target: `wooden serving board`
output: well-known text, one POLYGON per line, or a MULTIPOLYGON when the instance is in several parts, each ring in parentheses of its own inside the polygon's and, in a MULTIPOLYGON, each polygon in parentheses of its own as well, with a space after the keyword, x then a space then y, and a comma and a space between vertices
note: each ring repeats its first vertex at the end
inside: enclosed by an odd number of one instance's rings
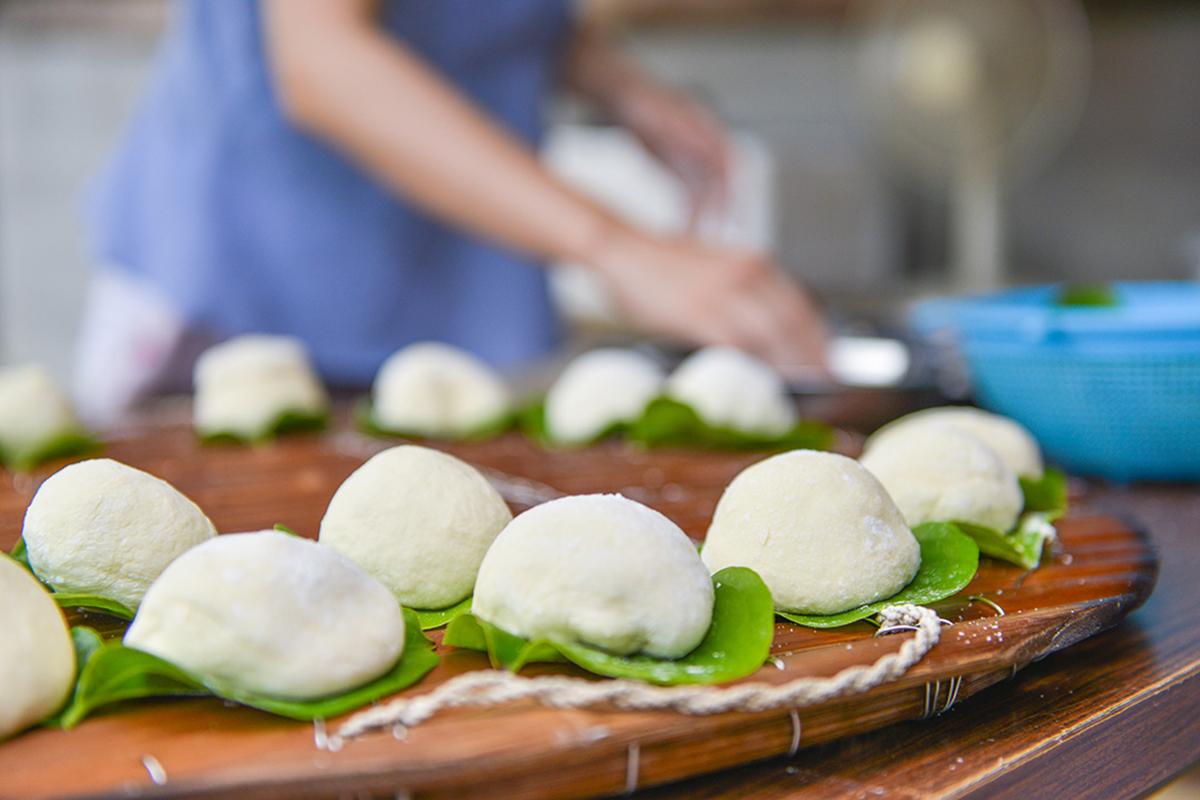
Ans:
MULTIPOLYGON (((122 796, 375 797, 487 795, 538 798, 615 794, 720 769, 918 717, 936 715, 1036 660, 1115 624, 1150 594, 1158 567, 1147 538, 1129 524, 1077 510, 1060 525, 1061 543, 1038 571, 1028 572, 985 559, 972 585, 959 597, 934 606, 952 623, 932 652, 903 679, 857 696, 791 712, 688 717, 671 713, 549 709, 527 703, 443 713, 398 739, 391 731, 371 734, 332 752, 315 747, 314 727, 208 699, 147 701, 99 714, 69 733, 39 728, 0 745, 0 796, 13 798, 122 796), (167 780, 155 785, 145 764, 147 755, 161 765, 167 780), (983 595, 1005 609, 1006 615, 968 596, 983 595)), ((111 442, 107 455, 162 476, 199 502, 223 532, 261 529, 279 522, 314 537, 325 506, 338 484, 382 444, 344 430, 322 436, 297 438, 260 448, 199 447, 184 424, 157 425, 124 433, 111 442)), ((516 510, 562 493, 621 492, 665 512, 694 537, 701 539, 722 488, 757 455, 638 451, 616 443, 574 452, 546 452, 515 435, 492 441, 445 448, 490 471, 516 510)), ((866 621, 835 631, 814 631, 779 622, 772 652, 777 659, 748 680, 781 683, 800 676, 827 676, 897 649, 907 634, 876 639, 866 621)), ((32 478, 15 476, 0 489, 0 545, 7 549, 18 537, 24 508, 45 471, 32 478)), ((488 666, 483 655, 442 648, 442 664, 408 693, 423 693, 458 673, 488 666)), ((536 671, 573 673, 567 666, 541 666, 536 671)))

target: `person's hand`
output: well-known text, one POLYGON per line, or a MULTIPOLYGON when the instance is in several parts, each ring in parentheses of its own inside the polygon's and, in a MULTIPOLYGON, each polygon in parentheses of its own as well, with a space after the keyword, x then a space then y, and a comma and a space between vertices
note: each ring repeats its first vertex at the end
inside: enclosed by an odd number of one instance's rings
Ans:
POLYGON ((629 81, 614 103, 613 109, 621 124, 633 133, 651 153, 682 181, 691 199, 691 227, 706 213, 719 213, 725 210, 730 194, 730 142, 722 125, 711 111, 687 94, 641 76, 637 81, 629 81))
POLYGON ((700 345, 730 345, 764 358, 789 378, 825 378, 827 333, 823 317, 809 296, 771 260, 759 254, 704 246, 688 239, 659 239, 624 231, 609 238, 593 256, 592 265, 601 274, 620 310, 635 324, 648 332, 666 335, 700 345))

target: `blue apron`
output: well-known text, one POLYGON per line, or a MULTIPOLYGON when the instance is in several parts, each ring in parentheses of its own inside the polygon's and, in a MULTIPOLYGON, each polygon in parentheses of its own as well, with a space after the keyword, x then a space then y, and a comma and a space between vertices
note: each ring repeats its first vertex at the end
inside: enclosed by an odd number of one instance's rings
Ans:
MULTIPOLYGON (((501 367, 528 361, 554 347, 561 336, 543 270, 527 257, 452 229, 414 208, 326 144, 294 128, 282 115, 266 62, 258 3, 247 0, 179 0, 151 87, 115 157, 101 177, 91 207, 93 257, 150 284, 170 300, 190 324, 222 336, 257 330, 295 335, 307 342, 319 371, 333 384, 365 385, 389 353, 415 340, 433 339, 456 344, 501 367)), ((537 147, 571 21, 567 0, 393 0, 382 4, 380 24, 530 147, 537 147)))

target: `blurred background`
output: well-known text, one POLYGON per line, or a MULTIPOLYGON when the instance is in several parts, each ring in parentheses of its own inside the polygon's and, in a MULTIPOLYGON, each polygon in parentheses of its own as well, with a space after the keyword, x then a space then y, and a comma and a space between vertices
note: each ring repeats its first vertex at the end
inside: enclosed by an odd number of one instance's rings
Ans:
MULTIPOLYGON (((848 324, 867 328, 897 318, 908 298, 944 291, 1035 281, 1196 278, 1200 273, 1200 91, 1200 6, 1184 2, 1056 3, 1050 18, 1020 10, 994 19, 964 20, 939 3, 862 4, 820 0, 586 0, 580 12, 608 28, 656 75, 705 99, 738 136, 732 217, 710 225, 712 237, 775 248, 780 261, 815 288, 848 324), (980 132, 953 128, 956 102, 989 109, 980 132), (1001 48, 1014 58, 992 71, 972 67, 972 48, 1001 48), (978 159, 970 141, 991 142, 978 159)), ((87 273, 81 218, 82 194, 121 133, 145 84, 168 9, 164 0, 3 0, 0 4, 0 362, 42 361, 67 385, 87 273)), ((683 225, 685 213, 679 189, 624 135, 564 100, 545 156, 561 173, 629 215, 661 230, 683 225)), ((605 318, 604 298, 585 282, 568 276, 556 281, 557 296, 583 327, 605 318)))

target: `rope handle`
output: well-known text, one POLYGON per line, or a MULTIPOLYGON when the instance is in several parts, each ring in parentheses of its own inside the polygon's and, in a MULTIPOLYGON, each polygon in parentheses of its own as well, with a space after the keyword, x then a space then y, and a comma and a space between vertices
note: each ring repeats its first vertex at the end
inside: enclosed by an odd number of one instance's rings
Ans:
POLYGON ((872 664, 847 667, 829 678, 801 677, 783 684, 749 683, 725 687, 703 686, 654 686, 637 681, 618 679, 598 682, 563 676, 522 677, 503 670, 476 670, 451 679, 425 695, 401 698, 357 713, 341 726, 334 738, 339 742, 379 729, 416 726, 442 710, 466 707, 487 707, 530 699, 553 708, 578 708, 607 705, 626 710, 670 710, 687 715, 708 715, 734 711, 757 712, 779 708, 797 708, 817 704, 843 695, 860 693, 902 676, 939 642, 942 621, 932 609, 910 604, 887 606, 878 613, 880 624, 875 636, 902 631, 914 631, 913 638, 904 642, 898 651, 882 656, 872 664))

